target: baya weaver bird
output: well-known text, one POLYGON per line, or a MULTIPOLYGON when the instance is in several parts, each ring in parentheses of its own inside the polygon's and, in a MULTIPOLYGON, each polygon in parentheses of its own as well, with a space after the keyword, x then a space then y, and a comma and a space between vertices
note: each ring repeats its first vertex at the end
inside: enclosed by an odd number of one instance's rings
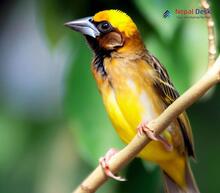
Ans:
MULTIPOLYGON (((160 135, 156 135, 151 129, 147 127, 147 123, 161 114, 171 103, 177 99, 179 95, 171 81, 165 68, 146 48, 136 25, 130 17, 124 12, 117 10, 107 10, 96 13, 93 17, 88 17, 69 22, 64 25, 83 34, 94 53, 91 68, 104 102, 105 108, 116 131, 120 137, 125 143, 129 143, 137 133, 141 135, 145 134, 153 140, 139 153, 138 157, 158 164, 162 171, 164 178, 165 189, 167 193, 197 193, 199 192, 190 167, 189 160, 190 156, 194 157, 194 149, 193 138, 190 124, 185 112, 179 115, 160 135)), ((106 175, 119 180, 124 180, 122 177, 116 176, 109 170, 108 163, 109 159, 116 153, 113 148, 99 161, 106 175)))

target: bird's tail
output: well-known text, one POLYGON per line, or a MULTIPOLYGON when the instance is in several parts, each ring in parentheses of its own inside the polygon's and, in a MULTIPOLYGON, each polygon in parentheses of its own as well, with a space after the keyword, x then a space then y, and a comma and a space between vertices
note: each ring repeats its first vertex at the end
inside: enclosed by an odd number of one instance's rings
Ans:
POLYGON ((200 193, 200 192, 197 185, 192 172, 189 163, 187 163, 186 166, 186 171, 185 175, 186 183, 186 187, 181 187, 177 184, 163 171, 164 176, 164 180, 165 188, 166 193, 200 193))

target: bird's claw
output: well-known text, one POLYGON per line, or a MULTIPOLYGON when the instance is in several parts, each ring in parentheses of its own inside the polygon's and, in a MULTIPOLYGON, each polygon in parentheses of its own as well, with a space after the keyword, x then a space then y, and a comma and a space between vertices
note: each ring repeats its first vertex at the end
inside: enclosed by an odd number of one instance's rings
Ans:
POLYGON ((118 151, 116 149, 112 148, 111 148, 106 154, 105 156, 100 158, 99 161, 100 164, 103 169, 104 172, 107 176, 112 178, 118 181, 126 181, 126 179, 121 177, 122 176, 117 176, 112 173, 109 167, 109 164, 108 163, 111 158, 116 154, 117 154, 118 151))
POLYGON ((157 136, 155 134, 153 130, 149 128, 147 124, 149 124, 145 121, 141 122, 137 128, 138 131, 138 135, 141 136, 144 134, 148 136, 151 140, 157 141, 159 140, 157 136))
POLYGON ((141 136, 144 134, 148 136, 151 140, 158 141, 160 141, 168 151, 172 151, 173 147, 166 139, 159 135, 156 135, 154 131, 155 130, 150 129, 147 124, 149 124, 145 121, 144 121, 142 122, 141 122, 137 128, 138 132, 138 135, 141 136))

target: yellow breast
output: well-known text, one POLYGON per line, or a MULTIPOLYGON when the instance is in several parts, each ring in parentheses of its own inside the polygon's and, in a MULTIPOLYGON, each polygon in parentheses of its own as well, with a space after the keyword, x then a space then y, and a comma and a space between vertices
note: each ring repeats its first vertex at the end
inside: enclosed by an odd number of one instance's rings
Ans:
MULTIPOLYGON (((154 89, 150 66, 145 63, 139 62, 137 67, 137 63, 133 64, 129 64, 125 62, 120 61, 120 59, 116 60, 112 59, 105 59, 105 66, 108 76, 105 80, 97 79, 99 88, 101 92, 106 109, 109 116, 119 136, 125 143, 129 143, 137 133, 136 127, 144 120, 150 121, 159 115, 165 108, 163 103, 160 97, 154 89)), ((185 159, 182 155, 179 155, 178 150, 168 151, 161 142, 156 141, 152 141, 140 152, 139 156, 147 160, 157 163, 171 176, 179 182, 179 184, 184 183, 183 178, 180 174, 183 174, 184 169, 185 159), (174 173, 173 170, 181 170, 183 173, 174 173)), ((163 134, 170 143, 172 143, 172 137, 170 132, 167 129, 163 134)))
MULTIPOLYGON (((128 65, 124 66, 117 67, 119 61, 116 62, 112 59, 110 64, 106 61, 106 70, 108 70, 109 80, 110 78, 111 83, 107 82, 101 86, 101 91, 102 95, 105 106, 108 114, 116 130, 120 137, 125 143, 129 143, 131 139, 135 136, 137 132, 136 128, 143 120, 150 121, 159 115, 163 110, 163 105, 159 97, 154 90, 153 83, 149 78, 150 74, 145 74, 148 72, 150 73, 150 68, 148 69, 146 64, 141 64, 140 62, 140 67, 136 71, 133 67, 130 70, 128 65), (146 77, 147 79, 143 78, 146 77)), ((163 145, 159 142, 153 141, 141 152, 140 156, 148 160, 156 162, 166 159, 170 159, 171 154, 168 154, 163 145), (157 154, 153 153, 157 150, 157 154)), ((169 141, 171 141, 171 137, 168 132, 163 133, 166 135, 169 141)))

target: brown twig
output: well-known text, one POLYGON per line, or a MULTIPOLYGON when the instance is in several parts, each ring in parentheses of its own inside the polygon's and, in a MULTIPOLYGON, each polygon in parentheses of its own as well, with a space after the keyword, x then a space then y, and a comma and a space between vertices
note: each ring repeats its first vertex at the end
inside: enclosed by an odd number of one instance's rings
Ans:
POLYGON ((205 15, 207 20, 208 34, 208 67, 209 67, 215 62, 217 51, 216 52, 216 48, 215 41, 216 43, 215 31, 214 29, 215 27, 211 12, 209 2, 208 4, 207 0, 201 0, 201 5, 204 9, 209 10, 205 15))
MULTIPOLYGON (((206 92, 212 87, 220 81, 220 55, 217 60, 209 69, 197 83, 195 84, 181 96, 168 107, 160 116, 149 123, 148 127, 154 130, 156 134, 161 133, 170 123, 174 119, 182 112, 191 105, 195 102, 206 92)), ((124 148, 111 159, 109 163, 110 168, 113 173, 117 173, 120 169, 129 163, 151 140, 146 136, 141 136, 136 135, 132 141, 124 148)), ((93 193, 108 179, 105 175, 100 165, 84 180, 84 182, 72 193, 93 193)))

